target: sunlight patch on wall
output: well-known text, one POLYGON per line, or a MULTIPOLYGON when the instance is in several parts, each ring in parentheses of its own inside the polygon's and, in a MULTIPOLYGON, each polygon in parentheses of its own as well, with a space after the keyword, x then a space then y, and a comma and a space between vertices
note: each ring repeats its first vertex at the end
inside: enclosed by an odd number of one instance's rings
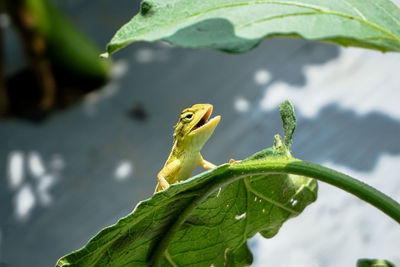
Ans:
POLYGON ((298 112, 307 117, 315 117, 325 106, 333 104, 340 106, 341 108, 353 110, 359 114, 363 114, 376 111, 381 112, 398 119, 400 118, 400 108, 398 108, 398 99, 400 99, 400 92, 399 87, 400 81, 400 77, 397 70, 400 63, 400 54, 384 54, 376 51, 372 51, 353 48, 341 48, 341 52, 339 57, 330 61, 323 66, 317 65, 303 67, 307 82, 305 86, 294 86, 281 82, 275 82, 265 89, 264 96, 260 102, 260 108, 267 111, 275 109, 283 100, 288 99, 292 102, 298 112))
POLYGON ((7 169, 7 175, 10 189, 14 195, 14 212, 15 216, 18 221, 26 221, 29 217, 34 207, 38 204, 46 206, 52 203, 52 197, 50 193, 51 189, 59 178, 61 170, 64 168, 65 164, 61 155, 56 154, 52 156, 48 162, 45 162, 39 152, 33 151, 26 153, 19 151, 11 151, 8 156, 7 169))
POLYGON ((123 77, 127 72, 129 68, 129 65, 127 60, 123 59, 120 59, 114 63, 113 64, 110 71, 110 77, 113 79, 115 79, 123 77))
POLYGON ((235 110, 241 113, 247 112, 249 110, 250 106, 250 104, 248 100, 242 97, 237 97, 234 102, 234 106, 235 110))
POLYGON ((254 75, 254 80, 256 84, 260 85, 264 85, 268 83, 271 79, 271 73, 264 69, 259 69, 261 70, 257 70, 254 75))
POLYGON ((22 152, 20 151, 13 151, 9 153, 7 167, 8 165, 7 172, 8 182, 10 189, 14 189, 18 188, 21 184, 24 178, 24 156, 22 152))
POLYGON ((63 158, 60 154, 54 154, 51 158, 49 164, 49 168, 54 172, 58 172, 65 168, 65 162, 63 158))
POLYGON ((155 54, 153 50, 149 48, 141 48, 143 49, 138 49, 135 54, 135 58, 137 62, 142 63, 149 63, 153 61, 155 56, 155 54))
POLYGON ((160 48, 155 49, 151 48, 140 48, 135 51, 134 57, 136 62, 143 64, 147 64, 155 62, 161 62, 166 60, 170 57, 169 56, 167 51, 169 47, 167 47, 163 44, 159 45, 160 48))
POLYGON ((40 177, 40 176, 44 175, 45 171, 42 160, 39 154, 39 153, 35 152, 30 152, 28 155, 28 167, 32 175, 36 177, 40 177))
POLYGON ((157 42, 158 47, 156 47, 152 46, 152 48, 146 47, 140 48, 135 50, 134 55, 133 55, 136 62, 143 64, 147 64, 157 62, 162 62, 168 60, 169 56, 169 51, 171 47, 171 46, 162 42, 157 42))
POLYGON ((123 160, 121 161, 120 161, 115 169, 114 174, 114 179, 118 181, 122 181, 126 180, 131 177, 132 174, 134 169, 134 164, 127 160, 123 160))
POLYGON ((27 220, 32 210, 36 203, 35 197, 32 189, 30 185, 26 184, 22 186, 22 188, 16 193, 15 198, 15 214, 16 218, 20 221, 23 221, 27 220))
POLYGON ((43 205, 47 205, 51 204, 52 200, 52 198, 49 191, 54 184, 55 184, 56 178, 52 175, 47 174, 40 177, 40 179, 37 185, 37 191, 39 199, 39 200, 43 205))

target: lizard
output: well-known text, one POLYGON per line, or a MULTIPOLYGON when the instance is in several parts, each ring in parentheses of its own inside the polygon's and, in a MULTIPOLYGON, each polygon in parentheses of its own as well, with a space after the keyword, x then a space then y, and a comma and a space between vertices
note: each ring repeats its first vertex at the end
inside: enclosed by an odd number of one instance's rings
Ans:
POLYGON ((199 165, 207 170, 217 167, 214 164, 204 159, 200 152, 203 147, 210 137, 218 124, 220 122, 221 116, 216 116, 209 120, 212 113, 213 107, 211 104, 196 104, 191 107, 184 109, 181 113, 178 121, 174 128, 175 128, 173 136, 173 146, 168 158, 160 172, 158 173, 157 178, 158 182, 154 193, 167 189, 172 184, 183 181, 189 178, 196 166, 199 165))

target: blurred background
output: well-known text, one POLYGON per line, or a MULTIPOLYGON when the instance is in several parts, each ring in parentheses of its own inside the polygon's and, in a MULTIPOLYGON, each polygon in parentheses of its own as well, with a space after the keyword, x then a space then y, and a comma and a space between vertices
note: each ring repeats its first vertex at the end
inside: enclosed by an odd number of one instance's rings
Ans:
MULTIPOLYGON (((232 55, 210 50, 195 50, 175 48, 163 43, 136 43, 113 55, 113 64, 108 66, 109 80, 83 82, 77 86, 64 86, 82 89, 72 97, 58 97, 51 107, 28 104, 38 99, 24 93, 27 87, 33 86, 25 76, 19 76, 29 64, 12 18, 3 12, 0 16, 0 23, 3 46, 4 73, 7 81, 24 81, 15 85, 11 111, 0 119, 0 266, 54 266, 58 258, 81 247, 100 230, 128 214, 138 202, 151 197, 156 184, 156 175, 163 165, 171 149, 173 128, 182 109, 197 103, 210 103, 214 105, 214 113, 222 116, 221 122, 203 150, 204 158, 216 164, 226 163, 230 158, 241 159, 272 145, 274 134, 283 132, 277 105, 287 98, 294 104, 298 120, 292 150, 295 157, 337 169, 362 180, 400 201, 400 74, 400 54, 379 52, 283 38, 265 40, 254 50, 244 54, 232 55)), ((383 258, 400 265, 400 229, 398 224, 376 209, 334 187, 320 183, 319 198, 298 217, 287 222, 273 239, 267 240, 257 235, 249 242, 255 257, 253 266, 355 266, 358 258, 383 258)), ((102 51, 115 32, 138 11, 140 1, 112 0, 53 0, 53 4, 102 51)))

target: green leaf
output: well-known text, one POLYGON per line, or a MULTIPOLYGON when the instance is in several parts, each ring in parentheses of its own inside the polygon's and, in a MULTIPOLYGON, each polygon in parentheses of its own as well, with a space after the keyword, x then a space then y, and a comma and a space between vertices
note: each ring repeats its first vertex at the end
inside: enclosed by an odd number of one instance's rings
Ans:
POLYGON ((160 266, 204 266, 222 266, 229 263, 230 266, 242 266, 249 265, 252 261, 252 256, 247 246, 247 240, 259 232, 266 238, 271 238, 277 233, 283 223, 290 218, 298 215, 305 207, 316 199, 317 193, 317 184, 315 180, 300 176, 280 174, 265 176, 255 176, 238 179, 223 180, 224 173, 229 175, 230 164, 224 164, 216 169, 204 173, 182 183, 173 185, 169 188, 138 204, 133 213, 122 219, 116 224, 104 229, 93 238, 84 248, 65 256, 59 260, 56 266, 142 266, 147 264, 154 266, 154 260, 159 259, 160 266))
POLYGON ((396 266, 392 263, 386 260, 370 259, 359 259, 357 262, 357 267, 394 267, 396 266))
POLYGON ((184 0, 144 0, 141 5, 141 11, 118 31, 107 46, 107 50, 110 54, 135 41, 153 41, 162 40, 177 46, 194 48, 205 47, 231 52, 244 52, 253 48, 264 38, 278 36, 294 37, 333 43, 345 46, 353 46, 386 51, 400 51, 400 9, 388 0, 243 0, 204 0, 200 1, 184 0))

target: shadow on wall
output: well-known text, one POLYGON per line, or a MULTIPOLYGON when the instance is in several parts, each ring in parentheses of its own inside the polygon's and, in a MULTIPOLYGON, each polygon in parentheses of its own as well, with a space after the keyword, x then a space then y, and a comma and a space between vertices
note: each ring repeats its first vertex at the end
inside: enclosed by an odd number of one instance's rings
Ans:
MULTIPOLYGON (((279 42, 275 42, 263 41, 267 43, 263 47, 264 51, 250 52, 253 53, 262 53, 263 67, 269 71, 271 75, 271 81, 281 80, 293 85, 304 85, 306 80, 302 71, 305 65, 316 64, 323 64, 339 55, 339 50, 337 46, 299 40, 296 42, 290 39, 291 44, 285 44, 285 39, 274 38, 279 42), (286 49, 282 49, 286 46, 300 46, 288 54, 286 49), (288 61, 292 62, 289 65, 281 66, 288 61)), ((165 38, 165 41, 184 47, 192 48, 199 47, 207 47, 230 53, 239 53, 248 51, 259 45, 264 39, 248 39, 239 37, 235 34, 232 23, 225 19, 208 19, 182 29, 178 31, 170 37, 165 38), (224 41, 216 43, 216 39, 224 41)), ((237 67, 243 68, 242 65, 237 67)))
POLYGON ((373 169, 381 156, 385 154, 395 155, 400 154, 400 144, 397 139, 400 135, 400 122, 388 116, 378 112, 373 112, 361 116, 350 110, 345 110, 337 105, 329 105, 322 109, 316 118, 310 119, 300 118, 294 140, 293 151, 301 151, 300 158, 320 162, 329 161, 362 171, 369 171, 373 169))

